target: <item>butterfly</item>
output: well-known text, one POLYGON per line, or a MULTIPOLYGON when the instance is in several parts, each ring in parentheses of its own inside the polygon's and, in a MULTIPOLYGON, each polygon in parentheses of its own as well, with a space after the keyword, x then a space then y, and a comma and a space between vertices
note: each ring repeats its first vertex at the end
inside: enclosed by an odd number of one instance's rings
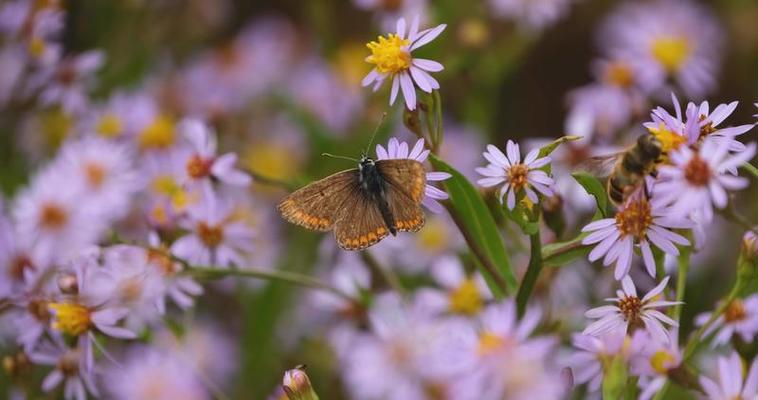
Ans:
POLYGON ((358 168, 339 172, 308 185, 286 196, 277 207, 283 218, 289 222, 312 230, 325 231, 333 230, 338 245, 345 250, 361 250, 379 242, 390 234, 394 236, 400 231, 416 232, 425 224, 425 218, 421 206, 426 184, 426 175, 422 164, 415 160, 407 159, 388 159, 376 161, 363 155, 359 161, 358 168))

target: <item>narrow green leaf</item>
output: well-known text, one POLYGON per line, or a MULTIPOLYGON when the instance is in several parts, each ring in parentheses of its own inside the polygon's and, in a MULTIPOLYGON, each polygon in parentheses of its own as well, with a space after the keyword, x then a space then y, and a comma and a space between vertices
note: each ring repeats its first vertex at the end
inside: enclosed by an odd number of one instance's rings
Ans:
POLYGON ((628 378, 628 374, 626 362, 622 356, 618 355, 610 359, 610 364, 605 365, 604 377, 602 383, 602 387, 603 399, 622 399, 625 392, 628 378))
POLYGON ((567 142, 579 140, 583 138, 582 136, 570 135, 566 135, 568 136, 563 136, 544 146, 540 148, 539 155, 540 158, 550 155, 560 145, 567 142))
POLYGON ((542 247, 542 256, 544 265, 552 267, 560 267, 576 260, 587 256, 593 247, 582 245, 581 241, 587 236, 587 233, 583 233, 571 240, 547 244, 542 247))
POLYGON ((604 217, 608 217, 608 206, 609 202, 605 186, 594 176, 585 172, 576 172, 571 175, 585 190, 589 194, 595 198, 598 208, 604 217))
MULTIPOLYGON (((472 240, 474 245, 481 249, 485 256, 504 278, 509 293, 515 293, 517 286, 517 281, 512 268, 509 256, 493 218, 484 200, 477 189, 459 172, 440 159, 431 154, 430 160, 436 170, 449 173, 453 176, 443 182, 450 197, 450 203, 453 210, 457 213, 459 218, 458 222, 466 229, 470 240, 472 240)), ((490 279, 489 274, 485 271, 484 276, 490 279)), ((490 282, 490 287, 498 288, 490 282)), ((495 293, 501 291, 493 289, 495 293)))

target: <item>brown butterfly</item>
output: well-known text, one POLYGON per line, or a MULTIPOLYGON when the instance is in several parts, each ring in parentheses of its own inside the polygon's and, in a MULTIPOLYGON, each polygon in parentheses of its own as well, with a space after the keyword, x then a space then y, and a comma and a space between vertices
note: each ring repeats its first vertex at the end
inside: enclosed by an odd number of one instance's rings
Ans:
POLYGON ((313 230, 326 231, 334 229, 338 245, 345 250, 358 250, 366 248, 380 241, 390 233, 394 236, 399 231, 416 232, 423 226, 425 221, 421 205, 426 183, 425 170, 420 162, 409 159, 392 159, 375 161, 364 156, 360 161, 357 169, 342 171, 310 184, 286 196, 278 206, 278 210, 287 221, 313 230))

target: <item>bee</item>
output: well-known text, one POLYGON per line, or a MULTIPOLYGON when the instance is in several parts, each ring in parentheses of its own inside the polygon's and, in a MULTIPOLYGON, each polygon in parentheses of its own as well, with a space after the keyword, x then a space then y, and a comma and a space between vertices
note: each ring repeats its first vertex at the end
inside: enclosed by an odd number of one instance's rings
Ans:
POLYGON ((633 193, 642 186, 647 196, 647 188, 644 184, 646 175, 656 177, 657 167, 663 160, 664 153, 661 143, 657 137, 650 133, 639 136, 635 144, 624 150, 616 153, 590 158, 582 164, 580 168, 601 177, 608 176, 606 187, 610 199, 617 205, 621 204, 633 193))

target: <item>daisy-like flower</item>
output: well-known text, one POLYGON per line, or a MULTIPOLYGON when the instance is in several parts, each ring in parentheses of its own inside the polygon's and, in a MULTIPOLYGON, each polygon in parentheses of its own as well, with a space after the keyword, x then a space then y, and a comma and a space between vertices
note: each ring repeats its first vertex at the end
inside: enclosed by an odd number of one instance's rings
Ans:
POLYGON ((467 276, 464 266, 456 255, 446 255, 437 260, 432 266, 431 271, 432 278, 443 288, 439 289, 424 288, 418 291, 418 300, 439 313, 448 313, 469 316, 477 315, 484 307, 486 302, 493 297, 484 279, 480 274, 476 273, 467 276))
MULTIPOLYGON (((711 344, 713 347, 728 343, 735 334, 739 336, 744 341, 748 343, 752 343, 758 334, 758 294, 754 294, 743 299, 739 298, 732 299, 726 307, 723 313, 715 320, 704 334, 705 337, 718 330, 711 344)), ((696 324, 701 326, 707 322, 711 317, 711 313, 704 313, 696 317, 696 324)))
POLYGON ((616 263, 614 274, 616 280, 626 277, 631 267, 635 244, 639 245, 646 269, 650 276, 655 277, 656 271, 655 261, 650 244, 650 242, 668 254, 675 255, 679 254, 676 244, 684 246, 689 245, 689 241, 684 237, 670 230, 692 228, 692 223, 683 218, 673 218, 669 216, 667 210, 659 203, 647 200, 639 191, 629 199, 613 218, 605 218, 592 222, 584 227, 581 232, 592 232, 582 240, 582 244, 587 245, 597 244, 588 257, 592 263, 604 256, 603 264, 607 266, 614 262, 616 263))
POLYGON ((164 296, 160 297, 157 302, 157 308, 161 314, 165 313, 165 297, 169 297, 176 305, 183 309, 189 309, 194 303, 194 297, 201 295, 203 292, 203 287, 190 276, 185 276, 180 274, 183 268, 182 264, 170 258, 170 251, 168 247, 160 241, 159 235, 155 232, 150 232, 149 237, 149 247, 145 251, 146 262, 158 271, 163 279, 163 284, 165 288, 164 296))
POLYGON ((577 348, 566 360, 566 364, 571 366, 575 385, 579 385, 584 383, 588 383, 588 388, 590 392, 597 392, 600 388, 604 374, 603 368, 606 362, 619 354, 626 359, 628 355, 626 332, 621 329, 609 332, 597 337, 583 334, 573 334, 572 341, 573 346, 577 348))
POLYGON ((749 369, 746 373, 739 355, 736 351, 726 357, 719 357, 718 362, 718 383, 707 376, 701 376, 699 381, 705 392, 709 400, 717 400, 754 399, 758 398, 758 358, 753 361, 749 369))
POLYGON ((235 186, 246 186, 250 184, 251 180, 250 176, 235 168, 237 160, 237 155, 233 153, 227 153, 217 157, 217 139, 215 133, 202 121, 194 119, 187 119, 180 124, 180 130, 192 149, 179 159, 183 159, 185 175, 183 181, 190 186, 199 185, 209 195, 208 191, 212 190, 212 177, 223 183, 235 186))
MULTIPOLYGON (((429 150, 424 148, 424 139, 418 139, 410 152, 408 143, 400 141, 393 137, 389 141, 386 150, 380 143, 376 147, 377 160, 390 159, 410 159, 415 160, 421 163, 425 162, 430 152, 429 150)), ((425 185, 425 195, 422 201, 423 205, 433 212, 441 214, 444 210, 437 200, 445 200, 449 198, 447 193, 429 184, 425 185)), ((427 182, 431 182, 442 181, 450 178, 451 174, 444 172, 429 172, 425 174, 427 182)))
POLYGON ((654 186, 654 198, 663 204, 670 205, 670 214, 675 217, 687 216, 693 212, 702 212, 705 222, 711 221, 713 216, 713 207, 723 209, 728 203, 727 191, 743 189, 749 184, 747 179, 736 176, 732 173, 737 167, 748 161, 755 155, 756 147, 755 143, 750 143, 744 151, 734 154, 729 153, 729 142, 706 139, 698 152, 684 146, 670 155, 671 165, 661 166, 658 171, 660 182, 654 186))
POLYGON ((44 69, 30 79, 30 86, 41 89, 40 102, 45 105, 59 104, 68 112, 74 113, 84 111, 89 102, 87 92, 94 83, 95 73, 104 63, 104 54, 100 51, 91 51, 63 60, 54 67, 44 69))
POLYGON ((540 149, 536 148, 527 154, 522 163, 519 145, 508 139, 506 147, 507 156, 494 145, 487 145, 487 151, 482 154, 490 163, 485 167, 476 168, 476 172, 486 177, 476 182, 483 187, 492 187, 504 183, 499 192, 499 202, 503 204, 503 197, 507 194, 506 206, 511 210, 515 207, 516 195, 523 190, 527 198, 534 203, 538 203, 539 199, 537 193, 532 188, 544 195, 549 197, 553 195, 552 187, 555 181, 545 172, 538 169, 552 162, 549 157, 538 158, 540 149))
POLYGON ((509 19, 524 25, 528 29, 539 31, 553 24, 565 15, 566 15, 573 0, 489 0, 489 5, 495 16, 509 19))
POLYGON ((637 331, 633 336, 630 347, 633 354, 630 361, 632 374, 640 376, 639 386, 642 390, 639 396, 639 400, 648 400, 658 393, 668 379, 669 372, 679 367, 682 361, 682 352, 678 345, 678 328, 673 328, 668 332, 668 336, 671 340, 667 342, 663 342, 652 337, 646 331, 637 331))
POLYGON ((665 277, 658 285, 647 293, 641 300, 638 296, 635 286, 630 276, 626 276, 621 281, 623 290, 617 290, 617 297, 608 299, 617 304, 597 307, 589 310, 585 313, 586 317, 599 320, 592 323, 584 329, 583 334, 598 336, 618 329, 622 329, 630 333, 638 329, 644 328, 655 340, 666 342, 670 341, 669 335, 662 325, 667 324, 676 328, 679 323, 657 310, 657 308, 672 306, 682 303, 657 299, 668 283, 669 277, 665 277))
POLYGON ((252 252, 252 241, 254 234, 250 226, 235 213, 234 205, 226 198, 213 194, 188 208, 187 218, 180 222, 180 226, 188 231, 188 234, 175 241, 171 247, 171 253, 193 264, 228 267, 233 265, 241 266, 245 265, 245 254, 252 252))
POLYGON ((100 394, 95 384, 93 371, 87 367, 85 352, 78 348, 69 349, 57 339, 52 343, 47 343, 39 349, 28 355, 31 361, 37 364, 53 366, 55 368, 44 378, 41 389, 45 392, 50 392, 62 383, 64 387, 63 398, 67 400, 86 400, 88 392, 97 398, 100 394))
POLYGON ((406 32, 406 18, 400 18, 397 22, 396 33, 378 37, 377 41, 368 42, 367 47, 371 50, 372 54, 366 58, 367 62, 376 66, 363 80, 361 85, 366 86, 373 84, 373 91, 378 90, 387 78, 391 78, 392 84, 390 99, 390 104, 394 103, 399 90, 402 90, 406 106, 410 110, 414 110, 416 106, 416 86, 426 93, 431 93, 433 89, 439 89, 439 83, 428 72, 440 72, 444 67, 439 63, 435 61, 413 57, 411 52, 433 41, 446 27, 445 23, 419 32, 419 17, 416 16, 410 26, 410 31, 406 32))

